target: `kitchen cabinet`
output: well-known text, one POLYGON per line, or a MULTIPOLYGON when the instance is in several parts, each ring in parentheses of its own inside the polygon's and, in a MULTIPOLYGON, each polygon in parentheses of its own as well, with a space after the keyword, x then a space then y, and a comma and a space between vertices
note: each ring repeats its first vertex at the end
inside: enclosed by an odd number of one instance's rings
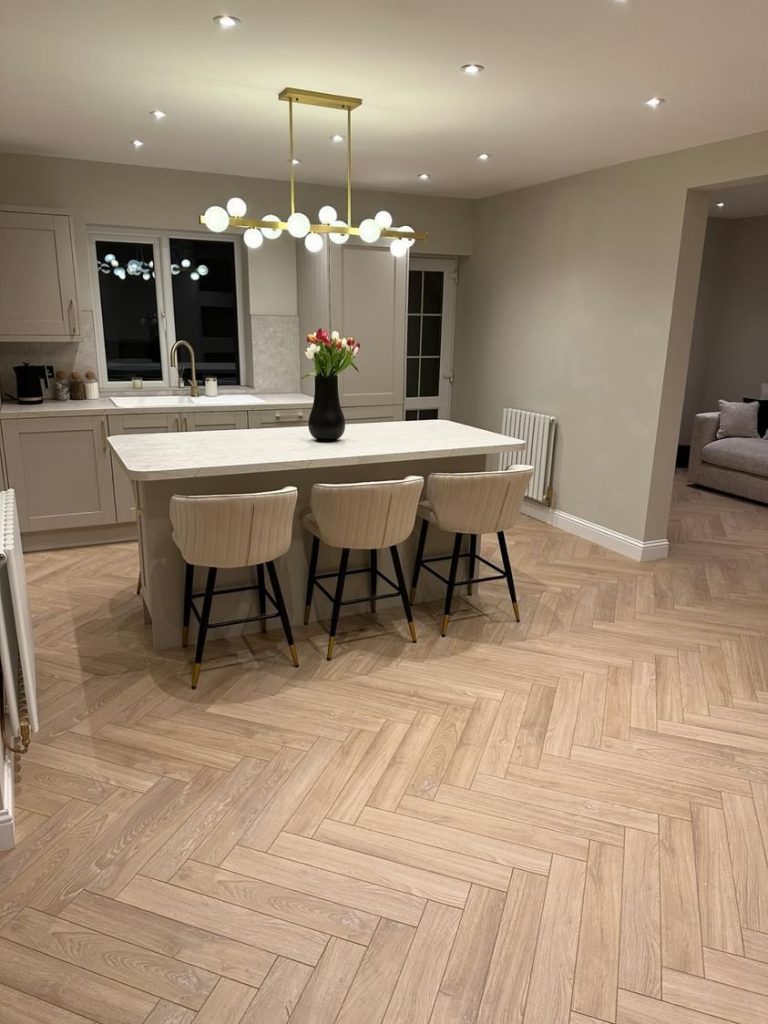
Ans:
POLYGON ((211 410, 180 413, 179 417, 180 423, 180 430, 184 432, 192 431, 244 429, 248 427, 248 412, 244 410, 233 410, 221 409, 213 411, 211 410))
MULTIPOLYGON (((140 413, 127 415, 109 415, 108 420, 108 432, 110 436, 128 434, 159 433, 175 432, 179 430, 179 418, 177 414, 163 413, 140 413)), ((120 523, 135 521, 136 515, 134 490, 130 481, 116 457, 110 452, 116 516, 116 521, 120 523)))
POLYGON ((311 407, 294 407, 296 408, 272 409, 257 412, 249 412, 249 426, 254 427, 259 426, 264 427, 297 426, 307 423, 311 407))
POLYGON ((71 223, 67 215, 0 210, 0 339, 36 338, 50 340, 66 340, 80 334, 71 223))
POLYGON ((116 515, 111 462, 107 441, 107 420, 106 416, 65 415, 4 420, 2 430, 9 486, 16 490, 21 532, 95 526, 116 523, 116 515))

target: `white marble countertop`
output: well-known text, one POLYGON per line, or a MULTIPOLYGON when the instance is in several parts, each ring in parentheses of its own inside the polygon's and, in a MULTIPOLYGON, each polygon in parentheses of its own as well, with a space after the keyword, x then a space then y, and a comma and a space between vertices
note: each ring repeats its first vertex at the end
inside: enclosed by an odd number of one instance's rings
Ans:
MULTIPOLYGON (((131 415, 144 413, 169 412, 179 411, 178 397, 183 394, 189 397, 189 392, 178 392, 172 395, 158 395, 150 389, 133 390, 127 389, 113 395, 117 398, 136 398, 149 397, 154 400, 147 407, 120 408, 111 401, 111 394, 94 400, 63 401, 47 400, 39 404, 21 404, 5 401, 0 409, 0 419, 64 415, 131 415), (168 398, 168 405, 158 404, 158 398, 168 398)), ((201 401, 184 405, 184 411, 215 411, 223 409, 249 409, 255 411, 282 408, 312 407, 312 397, 299 393, 264 394, 245 390, 241 392, 220 391, 217 401, 207 406, 201 395, 201 401), (253 396, 260 400, 258 405, 252 403, 253 396)))
POLYGON ((525 441, 447 420, 423 420, 365 423, 349 422, 343 437, 336 443, 318 443, 310 435, 306 426, 266 430, 235 430, 111 436, 109 443, 131 479, 143 481, 222 476, 268 471, 295 470, 372 463, 400 462, 420 459, 497 453, 524 449, 525 441))

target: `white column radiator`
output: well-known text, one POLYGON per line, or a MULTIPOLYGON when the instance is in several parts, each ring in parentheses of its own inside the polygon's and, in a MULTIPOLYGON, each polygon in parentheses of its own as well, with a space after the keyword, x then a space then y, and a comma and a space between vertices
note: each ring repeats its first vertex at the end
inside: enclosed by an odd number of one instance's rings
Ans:
POLYGON ((29 747, 31 733, 38 731, 34 652, 22 548, 14 492, 10 490, 0 493, 0 669, 2 676, 0 691, 0 810, 0 850, 14 846, 14 802, 13 797, 14 757, 29 747))
POLYGON ((505 469, 512 465, 524 463, 534 466, 534 472, 524 497, 552 506, 552 479, 554 446, 556 430, 556 419, 550 415, 519 409, 507 408, 503 411, 502 426, 502 433, 525 440, 526 448, 521 451, 505 453, 500 456, 500 468, 505 469))

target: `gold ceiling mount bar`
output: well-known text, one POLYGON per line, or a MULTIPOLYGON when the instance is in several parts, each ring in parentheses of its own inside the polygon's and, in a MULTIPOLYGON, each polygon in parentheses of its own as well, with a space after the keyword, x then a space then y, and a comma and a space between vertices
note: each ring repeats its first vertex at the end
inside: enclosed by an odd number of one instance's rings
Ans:
POLYGON ((279 94, 279 100, 323 107, 330 109, 338 109, 350 111, 356 109, 362 105, 362 99, 301 89, 286 86, 279 94))

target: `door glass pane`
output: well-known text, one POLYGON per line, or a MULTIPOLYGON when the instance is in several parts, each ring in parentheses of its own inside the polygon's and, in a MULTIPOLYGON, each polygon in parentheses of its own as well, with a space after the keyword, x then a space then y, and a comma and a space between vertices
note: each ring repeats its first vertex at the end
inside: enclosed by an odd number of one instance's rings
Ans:
POLYGON ((421 356, 440 356, 440 349, 442 326, 442 318, 439 316, 423 316, 422 321, 421 344, 421 356))
POLYGON ((439 368, 440 362, 439 358, 421 358, 421 363, 419 397, 433 396, 437 396, 439 392, 439 368))
POLYGON ((108 381, 126 381, 137 375, 149 380, 162 380, 155 268, 155 253, 151 243, 95 241, 102 321, 106 355, 108 381))
POLYGON ((430 419, 438 419, 438 409, 423 409, 419 411, 419 419, 423 420, 430 419))
POLYGON ((409 315, 407 329, 407 356, 418 356, 420 353, 420 335, 421 319, 419 316, 409 315))
MULTIPOLYGON (((172 286, 176 338, 190 341, 195 351, 199 380, 208 375, 217 377, 221 384, 240 384, 238 336, 238 319, 234 244, 231 242, 170 238, 172 286)), ((182 350, 179 357, 186 363, 185 355, 182 350)))
POLYGON ((420 360, 416 358, 408 358, 406 362, 407 367, 406 372, 406 397, 410 398, 414 397, 418 397, 419 393, 418 387, 419 373, 419 364, 420 360))
POLYGON ((418 410, 405 410, 405 420, 409 421, 413 421, 418 419, 418 410))
POLYGON ((430 314, 438 314, 442 313, 443 296, 443 272, 439 271, 424 271, 423 296, 423 313, 430 314))
POLYGON ((421 312, 421 300, 423 272, 417 271, 409 271, 408 302, 408 312, 417 314, 421 312))

